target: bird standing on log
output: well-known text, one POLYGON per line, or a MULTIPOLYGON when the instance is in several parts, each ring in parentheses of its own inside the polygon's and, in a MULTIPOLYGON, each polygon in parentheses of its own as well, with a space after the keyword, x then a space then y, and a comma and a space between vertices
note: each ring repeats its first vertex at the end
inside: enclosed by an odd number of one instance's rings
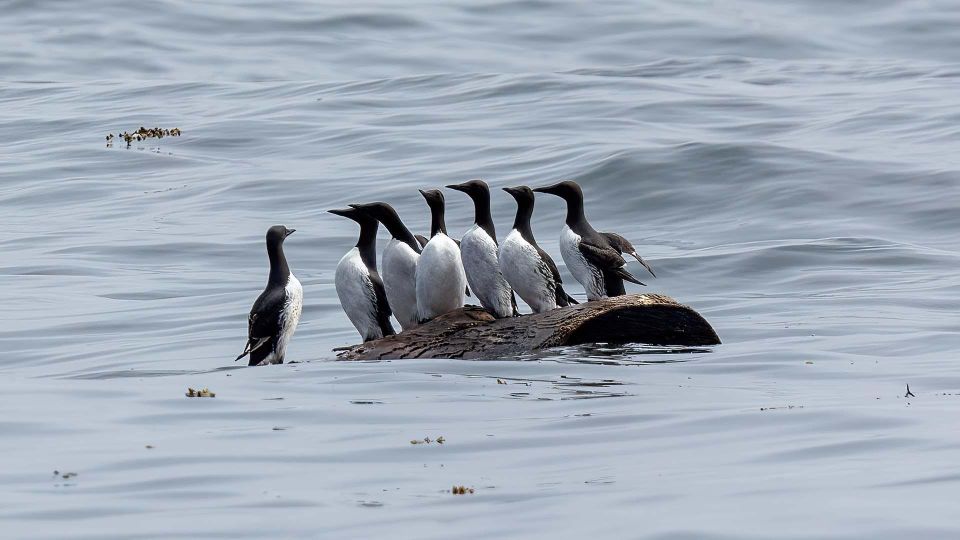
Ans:
POLYGON ((564 291, 560 274, 554 260, 536 243, 531 226, 531 219, 535 200, 533 191, 527 186, 502 188, 516 200, 518 206, 513 228, 500 246, 499 257, 501 271, 505 279, 513 289, 532 309, 536 314, 572 304, 579 303, 564 291))
POLYGON ((284 239, 295 231, 279 224, 268 229, 266 236, 266 242, 270 268, 267 285, 265 289, 254 303, 248 318, 248 339, 244 350, 236 359, 249 355, 249 366, 283 363, 286 349, 300 319, 303 303, 303 291, 300 283, 290 270, 283 251, 284 239))
POLYGON ((392 313, 387 299, 383 282, 377 270, 376 239, 378 228, 378 221, 357 208, 328 210, 330 213, 351 219, 360 225, 360 233, 356 245, 341 258, 335 271, 335 286, 341 305, 351 322, 360 334, 364 342, 395 334, 390 318, 392 313))
POLYGON ((376 202, 365 204, 351 204, 350 207, 362 210, 385 226, 392 236, 383 252, 381 273, 388 302, 396 318, 404 330, 414 327, 418 325, 416 287, 416 267, 421 251, 420 245, 410 231, 403 223, 395 210, 388 203, 376 202))
POLYGON ((472 180, 459 184, 445 186, 449 188, 466 193, 473 201, 475 210, 475 223, 462 237, 460 246, 464 270, 470 288, 483 307, 489 311, 498 319, 518 315, 515 298, 512 289, 501 274, 499 260, 499 248, 490 208, 490 195, 488 185, 481 180, 472 180))
POLYGON ((573 275, 584 287, 588 300, 595 300, 610 296, 617 296, 625 294, 623 280, 644 285, 624 268, 625 264, 622 254, 626 253, 634 257, 655 277, 651 267, 641 258, 632 244, 623 237, 615 233, 605 233, 596 231, 587 220, 584 213, 583 194, 579 185, 572 181, 565 181, 553 185, 533 189, 533 191, 559 196, 566 201, 567 209, 565 225, 561 232, 560 245, 562 257, 567 267, 573 275))
POLYGON ((438 190, 420 190, 431 211, 431 237, 423 248, 416 267, 416 295, 419 322, 423 322, 463 306, 465 289, 467 285, 459 247, 444 231, 444 195, 438 190))

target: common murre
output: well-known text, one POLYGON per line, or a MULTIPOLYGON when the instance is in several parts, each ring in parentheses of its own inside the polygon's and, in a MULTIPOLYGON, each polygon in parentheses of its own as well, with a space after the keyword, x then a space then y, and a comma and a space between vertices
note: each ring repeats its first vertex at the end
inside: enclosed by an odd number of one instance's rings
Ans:
POLYGON ((387 299, 395 317, 404 330, 418 325, 416 290, 416 267, 421 251, 420 245, 410 231, 403 223, 391 205, 381 202, 364 204, 351 204, 350 207, 362 210, 385 226, 392 236, 383 251, 381 277, 383 281, 387 299))
POLYGON ((534 206, 534 193, 528 186, 502 188, 516 200, 518 206, 513 228, 501 244, 499 250, 499 259, 501 272, 508 283, 519 296, 537 313, 578 303, 564 291, 560 274, 554 260, 536 243, 531 226, 531 218, 534 206))
POLYGON ((588 300, 594 300, 610 296, 625 295, 623 280, 644 285, 624 268, 625 261, 621 255, 627 253, 634 257, 655 277, 651 268, 639 255, 634 247, 624 238, 618 234, 597 232, 589 223, 584 215, 583 195, 580 186, 572 181, 565 181, 553 185, 533 189, 533 191, 556 195, 564 199, 567 205, 567 212, 564 226, 561 233, 560 242, 561 253, 564 261, 571 273, 584 287, 588 300))
POLYGON ((383 283, 377 270, 376 238, 378 227, 378 221, 361 210, 356 208, 328 210, 330 213, 351 219, 360 225, 360 233, 356 245, 341 258, 335 271, 335 286, 341 305, 351 322, 360 334, 364 342, 395 334, 390 318, 392 313, 386 295, 383 283))
POLYGON ((420 190, 431 211, 431 237, 423 248, 416 267, 416 290, 418 317, 421 323, 463 306, 466 281, 459 246, 445 233, 444 214, 444 198, 439 190, 420 190))
POLYGON ((488 185, 481 180, 472 180, 459 184, 445 186, 465 193, 473 200, 475 211, 475 223, 462 237, 460 246, 463 265, 469 286, 473 294, 480 302, 482 306, 498 318, 517 316, 516 303, 512 290, 501 274, 499 262, 499 249, 494 225, 490 209, 490 195, 488 185))
POLYGON ((288 229, 280 224, 267 229, 266 242, 270 268, 267 286, 254 303, 248 318, 248 339, 243 353, 235 359, 238 360, 249 354, 249 366, 283 363, 287 345, 295 330, 302 312, 303 300, 303 291, 300 283, 290 270, 283 251, 283 241, 296 229, 288 229))

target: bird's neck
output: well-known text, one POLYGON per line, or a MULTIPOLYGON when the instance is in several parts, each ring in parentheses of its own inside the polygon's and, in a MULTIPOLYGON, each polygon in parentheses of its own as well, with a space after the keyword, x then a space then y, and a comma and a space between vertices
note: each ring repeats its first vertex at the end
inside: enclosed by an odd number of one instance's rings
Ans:
POLYGON ((518 231, 525 240, 531 244, 535 244, 531 224, 531 219, 533 211, 533 204, 521 204, 518 209, 513 226, 514 229, 518 231))
POLYGON ((281 243, 268 249, 268 254, 270 265, 269 284, 285 286, 289 278, 290 272, 283 250, 281 243))
POLYGON ((567 213, 565 222, 569 227, 573 228, 576 226, 581 226, 587 222, 584 212, 584 205, 582 199, 581 200, 567 201, 567 213))
POLYGON ((376 235, 378 226, 376 222, 362 224, 359 238, 356 246, 359 252, 361 259, 368 269, 376 270, 377 266, 376 261, 376 235))
POLYGON ((410 246, 417 254, 421 253, 421 249, 419 243, 411 231, 400 221, 386 225, 393 238, 410 246))
POLYGON ((430 236, 431 238, 441 232, 445 234, 447 233, 445 222, 445 213, 444 208, 432 209, 431 229, 430 236))
POLYGON ((492 238, 496 241, 496 235, 495 228, 492 217, 489 197, 481 197, 474 200, 475 212, 475 224, 483 229, 492 238))

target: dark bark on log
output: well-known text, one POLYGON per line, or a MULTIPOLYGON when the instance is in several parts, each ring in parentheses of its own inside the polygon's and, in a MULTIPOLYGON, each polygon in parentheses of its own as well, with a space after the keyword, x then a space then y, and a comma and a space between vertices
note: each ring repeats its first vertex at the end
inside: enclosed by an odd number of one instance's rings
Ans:
POLYGON ((337 356, 343 360, 363 360, 417 358, 497 358, 519 355, 551 347, 592 343, 704 346, 719 344, 721 340, 707 321, 695 311, 666 296, 654 294, 635 294, 615 297, 574 305, 544 313, 496 320, 482 308, 469 306, 449 313, 402 333, 352 347, 337 356))

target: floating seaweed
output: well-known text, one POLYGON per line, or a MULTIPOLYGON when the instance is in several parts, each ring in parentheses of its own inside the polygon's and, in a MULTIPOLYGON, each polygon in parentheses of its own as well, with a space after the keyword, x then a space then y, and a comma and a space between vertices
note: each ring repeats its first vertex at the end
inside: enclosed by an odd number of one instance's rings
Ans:
POLYGON ((217 397, 215 393, 210 391, 207 387, 199 390, 193 388, 189 388, 185 395, 188 397, 207 397, 212 398, 217 397))
POLYGON ((454 485, 451 490, 452 494, 457 495, 474 494, 474 488, 469 488, 465 486, 461 485, 460 486, 454 485))
POLYGON ((171 129, 157 127, 151 128, 146 128, 142 126, 140 128, 132 132, 125 131, 116 135, 111 133, 106 135, 107 146, 112 147, 114 138, 118 138, 123 139, 126 143, 128 149, 134 141, 138 142, 153 138, 159 139, 170 136, 179 137, 183 132, 178 128, 169 128, 171 129))

